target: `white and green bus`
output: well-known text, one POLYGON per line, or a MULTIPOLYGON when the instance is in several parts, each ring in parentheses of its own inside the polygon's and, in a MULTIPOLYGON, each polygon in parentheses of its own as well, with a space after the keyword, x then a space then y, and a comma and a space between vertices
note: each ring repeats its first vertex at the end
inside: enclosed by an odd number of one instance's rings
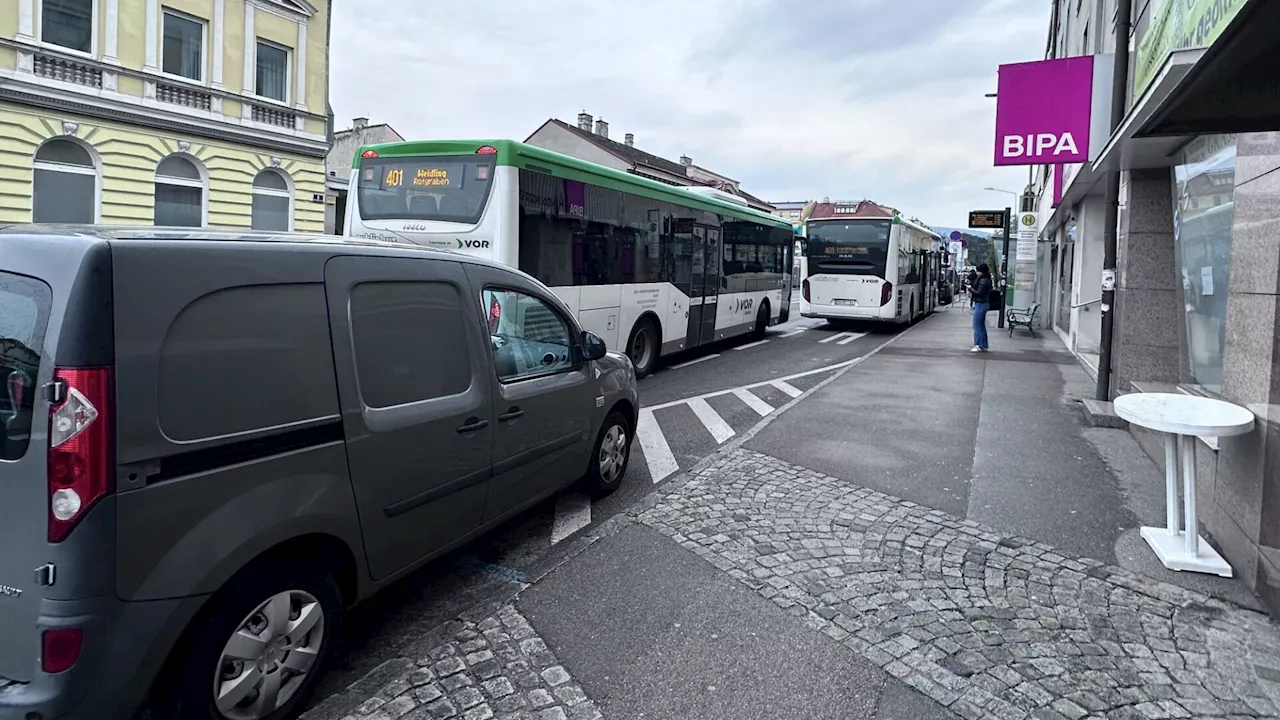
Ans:
POLYGON ((788 320, 793 231, 789 221, 754 210, 716 192, 678 188, 510 140, 402 142, 367 146, 357 149, 350 184, 345 227, 346 235, 415 244, 487 258, 523 270, 549 286, 576 315, 583 327, 603 337, 611 349, 623 348, 641 375, 653 371, 662 356, 748 333, 763 336, 767 327, 788 320))
POLYGON ((802 290, 801 314, 805 317, 820 318, 832 321, 866 321, 900 324, 912 323, 934 311, 937 304, 937 284, 934 280, 941 260, 941 237, 930 229, 896 214, 892 217, 811 218, 805 222, 805 266, 802 290))

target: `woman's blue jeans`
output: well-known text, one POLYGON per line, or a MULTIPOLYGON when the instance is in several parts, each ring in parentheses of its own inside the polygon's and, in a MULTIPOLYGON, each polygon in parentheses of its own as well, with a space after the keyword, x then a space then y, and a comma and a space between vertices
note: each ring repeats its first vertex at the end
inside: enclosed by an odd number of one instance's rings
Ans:
POLYGON ((985 315, 990 309, 990 303, 984 302, 979 302, 974 305, 972 317, 972 321, 974 337, 974 344, 978 347, 984 349, 988 349, 988 335, 985 323, 985 315))

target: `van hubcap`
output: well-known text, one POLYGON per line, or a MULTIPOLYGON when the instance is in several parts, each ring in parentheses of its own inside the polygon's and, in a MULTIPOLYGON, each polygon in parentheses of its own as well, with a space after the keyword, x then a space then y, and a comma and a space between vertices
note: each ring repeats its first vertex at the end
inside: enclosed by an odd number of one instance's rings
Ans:
POLYGON ((608 484, 612 484, 620 477, 624 467, 627 454, 627 438, 624 429, 620 426, 615 424, 608 429, 601 444, 599 458, 599 469, 601 478, 608 484))
POLYGON ((325 623, 323 608, 314 596, 298 589, 275 594, 249 614, 240 624, 224 646, 216 668, 213 687, 214 703, 220 714, 229 720, 260 720, 286 704, 298 691, 314 669, 322 645, 325 623))

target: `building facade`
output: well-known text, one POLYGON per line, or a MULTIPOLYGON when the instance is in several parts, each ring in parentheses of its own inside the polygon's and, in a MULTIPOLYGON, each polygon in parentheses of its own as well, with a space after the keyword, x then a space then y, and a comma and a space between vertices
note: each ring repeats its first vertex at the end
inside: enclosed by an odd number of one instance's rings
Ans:
POLYGON ((365 145, 404 141, 403 137, 386 123, 370 125, 367 117, 354 118, 351 128, 334 132, 332 144, 325 161, 326 176, 325 234, 343 235, 350 176, 357 148, 365 145))
MULTIPOLYGON (((1041 169, 1041 205, 1049 219, 1042 227, 1055 255, 1049 292, 1054 298, 1053 322, 1073 350, 1096 366, 1102 274, 1105 207, 1102 197, 1108 172, 1120 172, 1110 397, 1136 391, 1176 392, 1219 398, 1250 409, 1257 419, 1253 433, 1196 442, 1200 528, 1273 612, 1280 615, 1280 241, 1280 97, 1270 90, 1280 55, 1274 29, 1280 26, 1280 4, 1266 0, 1208 3, 1191 0, 1134 0, 1129 41, 1132 48, 1124 119, 1091 162, 1075 167, 1041 169)), ((1090 4, 1095 19, 1064 29, 1065 18, 1077 18, 1078 0, 1060 0, 1055 8, 1049 46, 1050 57, 1110 52, 1115 46, 1115 0, 1090 4)), ((1154 461, 1164 463, 1161 440, 1135 428, 1134 433, 1154 461)))
POLYGON ((322 232, 325 214, 325 156, 329 145, 328 94, 329 9, 327 0, 7 0, 0 4, 0 222, 59 222, 242 228, 322 232))
POLYGON ((769 203, 742 190, 738 181, 694 164, 692 158, 683 155, 678 163, 636 148, 634 134, 625 133, 623 143, 609 138, 609 122, 586 113, 581 113, 576 126, 554 118, 547 121, 525 140, 526 143, 625 172, 672 185, 689 187, 698 186, 708 187, 739 197, 751 207, 771 214, 775 210, 769 203))

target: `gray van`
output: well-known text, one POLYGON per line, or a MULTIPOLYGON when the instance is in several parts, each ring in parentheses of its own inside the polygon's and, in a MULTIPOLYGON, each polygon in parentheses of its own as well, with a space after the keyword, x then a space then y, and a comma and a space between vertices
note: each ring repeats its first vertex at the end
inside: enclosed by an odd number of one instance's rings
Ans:
POLYGON ((632 363, 581 329, 565 305, 535 279, 509 268, 447 252, 327 237, 30 226, 0 229, 0 703, 0 719, 127 718, 145 703, 154 718, 278 719, 298 714, 340 633, 343 610, 425 563, 581 479, 597 493, 616 489, 626 470, 639 407, 632 363))

